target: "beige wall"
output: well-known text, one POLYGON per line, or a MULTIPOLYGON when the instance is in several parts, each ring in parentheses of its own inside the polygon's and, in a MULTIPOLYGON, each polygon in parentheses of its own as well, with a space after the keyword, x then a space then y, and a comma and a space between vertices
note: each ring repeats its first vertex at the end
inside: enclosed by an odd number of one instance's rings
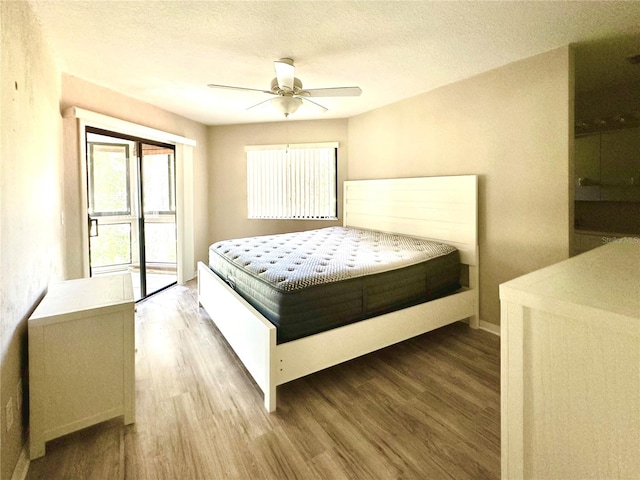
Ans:
MULTIPOLYGON (((196 260, 206 259, 207 252, 208 221, 207 202, 208 195, 207 176, 207 128, 203 125, 180 116, 70 75, 62 74, 61 111, 74 106, 119 119, 196 140, 197 144, 194 150, 194 183, 192 187, 194 199, 195 245, 194 249, 196 260)), ((65 128, 65 219, 67 252, 66 265, 66 278, 78 278, 83 276, 82 263, 82 244, 85 240, 82 234, 83 212, 81 202, 81 182, 87 181, 81 175, 77 152, 74 148, 68 148, 75 140, 76 129, 71 121, 71 128, 65 128)))
POLYGON ((0 327, 1 350, 0 389, 1 442, 0 479, 10 479, 26 436, 23 417, 26 404, 16 411, 17 387, 20 377, 26 384, 27 356, 27 319, 44 293, 49 282, 61 279, 63 270, 64 241, 60 217, 63 178, 62 167, 61 120, 58 109, 60 90, 59 73, 27 2, 0 2, 1 59, 0 128, 0 327), (12 428, 7 432, 6 405, 12 401, 16 415, 12 428))
POLYGON ((264 234, 281 233, 341 224, 342 181, 346 179, 348 161, 347 152, 347 120, 287 121, 283 122, 209 127, 209 204, 210 226, 209 237, 210 243, 223 239, 264 234), (246 157, 244 147, 248 145, 257 145, 322 142, 335 141, 339 142, 338 157, 338 201, 340 217, 338 221, 262 220, 251 220, 247 218, 246 178, 246 157))
POLYGON ((573 114, 573 66, 571 48, 565 47, 502 67, 413 98, 354 117, 349 120, 349 179, 469 174, 479 174, 480 312, 481 320, 499 324, 499 284, 520 275, 567 258, 569 251, 571 214, 570 181, 573 114))

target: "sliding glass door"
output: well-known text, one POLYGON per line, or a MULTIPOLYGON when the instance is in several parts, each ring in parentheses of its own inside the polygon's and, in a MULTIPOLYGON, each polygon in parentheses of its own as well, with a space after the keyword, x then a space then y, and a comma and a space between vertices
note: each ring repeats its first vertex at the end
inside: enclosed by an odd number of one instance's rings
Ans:
POLYGON ((89 260, 91 276, 104 275, 126 271, 132 274, 136 301, 176 283, 177 275, 175 172, 175 151, 173 146, 88 127, 86 131, 88 213, 89 229, 89 260))

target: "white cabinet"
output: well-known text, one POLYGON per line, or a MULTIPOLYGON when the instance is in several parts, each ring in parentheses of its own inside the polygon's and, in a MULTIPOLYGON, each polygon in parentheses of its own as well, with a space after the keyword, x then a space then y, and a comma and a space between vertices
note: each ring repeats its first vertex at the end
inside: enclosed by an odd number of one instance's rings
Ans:
POLYGON ((502 479, 640 479, 640 340, 640 239, 622 239, 573 258, 500 285, 501 313, 501 355, 502 479))
POLYGON ((114 417, 123 416, 125 425, 135 421, 134 375, 134 306, 131 274, 125 274, 67 281, 52 285, 28 321, 30 432, 30 457, 34 459, 44 455, 46 441, 114 417))

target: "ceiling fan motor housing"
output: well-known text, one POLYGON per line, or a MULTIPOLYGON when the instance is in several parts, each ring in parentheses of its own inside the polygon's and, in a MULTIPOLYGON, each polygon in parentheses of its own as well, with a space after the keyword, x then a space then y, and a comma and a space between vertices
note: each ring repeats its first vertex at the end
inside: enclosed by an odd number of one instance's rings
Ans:
POLYGON ((302 82, 296 77, 294 77, 294 85, 292 90, 289 90, 280 88, 277 77, 272 79, 271 84, 271 90, 274 94, 281 95, 299 95, 302 91, 302 82))

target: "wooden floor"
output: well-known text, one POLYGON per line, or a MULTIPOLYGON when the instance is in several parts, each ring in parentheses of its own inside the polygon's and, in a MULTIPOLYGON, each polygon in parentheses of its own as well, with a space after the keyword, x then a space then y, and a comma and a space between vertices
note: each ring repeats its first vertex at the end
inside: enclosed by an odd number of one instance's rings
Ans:
POLYGON ((175 286, 138 305, 136 333, 136 424, 124 427, 121 417, 47 443, 46 456, 31 463, 27 479, 244 479, 358 479, 498 479, 500 474, 499 337, 458 323, 279 387, 277 412, 269 414, 265 411, 261 393, 197 303, 194 282, 186 286, 175 286))

